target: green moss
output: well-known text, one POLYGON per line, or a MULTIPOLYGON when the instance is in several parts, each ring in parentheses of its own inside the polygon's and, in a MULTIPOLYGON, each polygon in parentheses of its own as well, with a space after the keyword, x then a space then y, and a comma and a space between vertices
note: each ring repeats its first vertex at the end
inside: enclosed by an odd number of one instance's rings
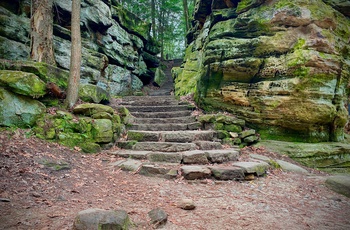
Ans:
POLYGON ((91 142, 87 142, 83 143, 79 143, 79 147, 81 148, 84 153, 96 153, 101 151, 101 148, 99 144, 91 142))
POLYGON ((117 146, 120 148, 125 149, 132 149, 132 147, 138 142, 133 140, 131 141, 121 142, 117 142, 117 146))
POLYGON ((230 124, 229 125, 225 125, 224 127, 224 131, 225 130, 229 132, 236 132, 238 133, 242 131, 242 127, 238 125, 230 124))
POLYGON ((224 130, 224 124, 222 123, 215 122, 214 125, 214 129, 217 130, 224 130))
POLYGON ((222 139, 229 138, 230 136, 229 132, 225 130, 218 130, 216 131, 217 135, 217 138, 222 139))
POLYGON ((306 40, 302 38, 299 38, 297 42, 295 44, 292 49, 295 51, 301 49, 303 49, 305 46, 306 40))
POLYGON ((149 35, 150 30, 151 28, 151 24, 146 22, 145 22, 132 13, 123 8, 120 4, 115 6, 111 6, 111 10, 113 19, 115 19, 121 24, 124 29, 126 29, 132 33, 135 33, 141 36, 143 39, 148 40, 150 36, 149 35))
POLYGON ((1 60, 0 63, 0 69, 21 71, 35 74, 37 76, 42 80, 45 82, 52 82, 56 84, 61 88, 66 89, 69 76, 69 72, 67 71, 54 66, 49 65, 45 63, 40 62, 24 61, 19 61, 1 60))
POLYGON ((128 139, 138 141, 142 141, 144 138, 144 134, 137 132, 129 132, 128 135, 128 139))
POLYGON ((274 160, 270 159, 268 163, 269 163, 269 166, 270 164, 273 168, 278 169, 282 167, 274 160))

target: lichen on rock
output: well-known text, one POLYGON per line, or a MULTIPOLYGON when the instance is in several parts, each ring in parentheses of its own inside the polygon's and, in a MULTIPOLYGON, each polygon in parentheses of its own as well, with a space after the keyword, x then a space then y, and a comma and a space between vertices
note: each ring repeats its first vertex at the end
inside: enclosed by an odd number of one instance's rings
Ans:
POLYGON ((199 0, 194 14, 197 27, 193 28, 187 38, 190 38, 182 67, 173 71, 175 82, 175 94, 180 96, 195 92, 195 98, 199 106, 206 111, 224 110, 246 120, 252 128, 257 129, 263 138, 307 142, 340 141, 344 139, 344 127, 348 119, 346 108, 348 93, 347 87, 350 76, 350 50, 348 42, 350 35, 350 19, 336 9, 334 1, 293 1, 281 0, 272 2, 259 0, 240 1, 235 5, 222 9, 212 9, 211 7, 221 5, 216 1, 209 5, 199 0))

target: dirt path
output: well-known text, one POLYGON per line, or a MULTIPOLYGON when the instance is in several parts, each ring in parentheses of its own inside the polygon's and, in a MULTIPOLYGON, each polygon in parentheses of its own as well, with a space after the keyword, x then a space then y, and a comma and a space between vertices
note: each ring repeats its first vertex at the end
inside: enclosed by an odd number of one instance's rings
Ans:
POLYGON ((70 229, 77 212, 91 207, 105 209, 122 209, 127 211, 135 225, 134 229, 153 229, 148 224, 148 218, 147 213, 154 208, 159 207, 165 210, 169 215, 168 222, 164 229, 311 229, 350 229, 350 199, 335 193, 324 186, 325 174, 320 173, 309 175, 282 172, 278 170, 270 171, 267 176, 251 182, 216 182, 211 180, 190 182, 179 179, 175 180, 166 180, 135 175, 109 167, 108 164, 119 159, 104 153, 96 155, 84 155, 80 153, 58 145, 49 143, 33 138, 25 138, 25 131, 17 131, 13 133, 0 131, 0 229, 70 229), (192 198, 196 205, 196 209, 192 211, 186 211, 175 206, 181 198, 192 198), (58 167, 70 169, 53 170, 58 167))

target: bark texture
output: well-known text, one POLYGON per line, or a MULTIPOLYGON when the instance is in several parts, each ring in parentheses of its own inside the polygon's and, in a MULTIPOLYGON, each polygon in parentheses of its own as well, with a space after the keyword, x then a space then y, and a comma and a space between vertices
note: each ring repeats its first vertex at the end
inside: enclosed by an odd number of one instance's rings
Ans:
POLYGON ((55 66, 55 62, 53 46, 53 14, 52 10, 53 0, 32 0, 32 10, 33 14, 31 20, 31 51, 30 55, 32 60, 39 62, 44 62, 55 66))
POLYGON ((71 51, 70 74, 69 78, 68 87, 67 93, 66 104, 68 108, 72 108, 78 99, 78 94, 80 78, 81 56, 81 43, 80 20, 80 13, 81 5, 80 7, 81 0, 72 0, 72 11, 71 34, 72 42, 71 51))

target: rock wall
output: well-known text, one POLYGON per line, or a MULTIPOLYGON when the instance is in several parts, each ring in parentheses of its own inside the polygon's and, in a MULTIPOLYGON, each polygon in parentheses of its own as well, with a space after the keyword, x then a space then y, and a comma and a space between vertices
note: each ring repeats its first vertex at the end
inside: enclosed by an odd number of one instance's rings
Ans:
MULTIPOLYGON (((149 83, 154 77, 155 69, 160 63, 156 56, 160 49, 156 42, 150 37, 150 24, 143 22, 134 15, 126 11, 114 0, 82 0, 81 18, 82 40, 83 47, 82 52, 81 83, 98 85, 112 95, 125 95, 132 94, 141 89, 143 85, 149 83)), ((0 59, 23 61, 28 61, 30 53, 30 0, 6 0, 0 2, 0 59)), ((69 71, 70 61, 70 38, 71 0, 54 0, 54 42, 55 58, 58 68, 69 71)), ((5 69, 9 66, 2 63, 0 69, 5 69)), ((61 82, 60 87, 65 87, 66 82, 61 82)))
POLYGON ((172 70, 175 80, 175 91, 177 95, 195 94, 196 101, 205 111, 218 110, 228 111, 246 120, 247 124, 257 129, 263 138, 306 142, 341 141, 344 137, 344 127, 348 120, 348 113, 346 108, 349 91, 348 85, 350 74, 350 20, 349 1, 297 0, 293 1, 283 0, 197 0, 191 31, 187 35, 188 45, 182 67, 172 70))

